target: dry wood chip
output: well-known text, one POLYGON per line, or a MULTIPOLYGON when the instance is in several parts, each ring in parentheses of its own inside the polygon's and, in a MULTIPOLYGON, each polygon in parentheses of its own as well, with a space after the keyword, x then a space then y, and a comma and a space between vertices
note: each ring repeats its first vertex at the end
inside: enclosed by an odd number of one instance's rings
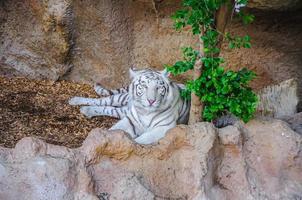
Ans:
POLYGON ((94 128, 109 128, 117 120, 109 117, 97 117, 92 119, 88 119, 81 115, 78 107, 68 105, 68 101, 72 96, 97 97, 91 86, 83 84, 79 84, 66 81, 62 81, 56 82, 44 80, 31 80, 24 78, 10 78, 0 77, 0 146, 12 148, 22 137, 33 136, 39 138, 49 143, 66 146, 72 148, 80 147, 90 130, 94 128))

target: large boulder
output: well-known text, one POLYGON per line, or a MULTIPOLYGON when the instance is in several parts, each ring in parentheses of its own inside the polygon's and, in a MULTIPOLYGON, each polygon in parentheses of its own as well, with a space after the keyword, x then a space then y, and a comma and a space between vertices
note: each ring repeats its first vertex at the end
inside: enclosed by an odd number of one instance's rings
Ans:
POLYGON ((77 157, 77 151, 72 151, 65 147, 61 147, 47 144, 40 140, 33 138, 24 138, 18 143, 14 149, 10 149, 0 148, 0 199, 13 200, 24 199, 29 200, 34 199, 38 200, 53 199, 79 200, 83 199, 92 200, 97 200, 96 196, 93 193, 91 177, 86 172, 82 162, 77 157))
POLYGON ((298 85, 296 80, 294 79, 290 79, 277 84, 268 86, 262 89, 258 92, 259 102, 257 110, 257 112, 261 114, 261 115, 273 117, 278 118, 282 118, 291 116, 297 113, 297 109, 299 100, 298 93, 298 85))
POLYGON ((225 199, 298 199, 302 198, 301 188, 302 186, 302 177, 301 173, 302 167, 302 156, 301 152, 302 146, 302 139, 300 135, 290 129, 286 123, 278 120, 253 120, 244 127, 236 126, 241 128, 241 134, 236 131, 235 127, 227 127, 220 130, 218 134, 223 145, 223 152, 222 161, 218 168, 217 175, 217 181, 220 186, 220 190, 226 194, 225 199))
POLYGON ((216 200, 230 199, 234 200, 251 199, 302 199, 302 139, 300 135, 290 129, 286 123, 278 120, 262 120, 256 119, 245 125, 238 123, 234 126, 229 126, 222 129, 217 129, 207 122, 188 126, 182 125, 170 130, 167 135, 156 144, 142 146, 135 143, 123 131, 110 131, 98 129, 93 130, 80 148, 72 149, 47 144, 40 140, 32 138, 24 138, 12 149, 0 148, 0 199, 12 200, 19 199, 85 199, 89 200, 106 199, 147 199, 203 199, 216 200))
POLYGON ((85 141, 84 146, 89 147, 83 151, 88 153, 89 157, 85 159, 91 164, 88 169, 94 178, 97 194, 107 193, 112 199, 154 199, 154 197, 161 199, 199 199, 206 198, 209 194, 210 188, 214 186, 213 180, 215 165, 215 158, 217 151, 216 131, 213 126, 207 123, 201 123, 190 127, 180 126, 176 128, 160 141, 158 145, 141 147, 135 144, 121 133, 117 134, 114 139, 111 139, 111 135, 103 134, 103 138, 99 138, 100 130, 95 130, 90 138, 85 141), (91 158, 91 147, 96 155, 91 158))
POLYGON ((57 80, 62 76, 70 69, 71 65, 70 61, 71 51, 73 44, 73 12, 69 1, 55 0, 39 1, 41 0, 33 0, 25 1, 14 0, 10 1, 0 1, 0 25, 1 29, 0 34, 0 74, 24 76, 32 78, 47 79, 57 80))

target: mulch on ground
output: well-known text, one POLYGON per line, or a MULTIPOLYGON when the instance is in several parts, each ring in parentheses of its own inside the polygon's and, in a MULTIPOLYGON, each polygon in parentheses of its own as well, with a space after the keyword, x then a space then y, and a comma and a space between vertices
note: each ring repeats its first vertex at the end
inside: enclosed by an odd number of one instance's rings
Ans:
POLYGON ((90 131, 94 128, 100 128, 109 129, 117 120, 109 117, 97 117, 90 119, 85 118, 79 111, 79 107, 68 105, 68 101, 72 96, 97 97, 91 86, 64 81, 55 82, 46 80, 31 80, 24 78, 10 78, 0 77, 0 146, 12 148, 21 138, 29 136, 33 136, 52 144, 63 145, 72 148, 79 147, 90 131))

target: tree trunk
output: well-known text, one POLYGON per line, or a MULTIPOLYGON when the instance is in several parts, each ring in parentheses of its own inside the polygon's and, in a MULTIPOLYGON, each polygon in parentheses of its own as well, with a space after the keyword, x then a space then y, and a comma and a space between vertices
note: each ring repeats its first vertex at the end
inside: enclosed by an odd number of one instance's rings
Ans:
MULTIPOLYGON (((235 3, 234 0, 230 0, 223 5, 220 8, 217 12, 215 16, 215 24, 216 30, 220 33, 218 37, 218 41, 217 46, 220 50, 223 42, 225 30, 231 18, 232 13, 233 9, 235 3)), ((219 56, 219 53, 216 55, 214 56, 219 56)))
MULTIPOLYGON (((220 9, 217 11, 215 19, 216 18, 215 22, 216 30, 220 33, 218 39, 217 48, 221 49, 222 44, 224 36, 224 33, 227 25, 230 20, 234 4, 234 0, 231 0, 222 6, 221 5, 220 9)), ((193 124, 202 121, 203 104, 202 103, 199 97, 192 93, 191 96, 191 103, 189 120, 189 124, 193 124)), ((204 55, 204 47, 202 39, 201 41, 201 36, 202 36, 204 32, 203 28, 200 35, 199 34, 200 46, 200 59, 197 60, 194 66, 193 79, 195 80, 201 76, 203 63, 202 63, 201 59, 204 55)), ((215 55, 213 56, 219 56, 219 54, 215 55)))
MULTIPOLYGON (((199 97, 197 96, 192 92, 191 97, 191 103, 189 120, 189 124, 193 124, 202 121, 203 104, 202 103, 199 97)), ((198 79, 201 75, 202 71, 202 68, 203 64, 201 59, 204 55, 204 47, 203 42, 201 39, 201 37, 203 33, 203 31, 202 30, 202 34, 199 35, 200 47, 199 46, 200 55, 196 62, 194 66, 193 78, 194 80, 198 79)))

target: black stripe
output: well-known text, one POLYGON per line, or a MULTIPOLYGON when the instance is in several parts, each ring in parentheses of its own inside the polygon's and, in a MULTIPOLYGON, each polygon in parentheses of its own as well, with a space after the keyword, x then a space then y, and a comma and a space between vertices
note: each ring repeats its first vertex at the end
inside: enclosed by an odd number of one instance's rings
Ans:
POLYGON ((117 108, 115 109, 119 119, 120 117, 121 119, 121 116, 119 112, 119 109, 117 108))
POLYGON ((188 101, 183 101, 183 114, 188 110, 189 106, 188 101))
POLYGON ((124 102, 126 98, 126 96, 125 94, 121 102, 121 105, 125 105, 124 102))
MULTIPOLYGON (((174 118, 171 119, 173 120, 165 124, 161 125, 158 126, 165 126, 172 123, 174 120, 175 122, 174 118)), ((154 127, 160 123, 164 120, 166 119, 163 119, 161 120, 152 126, 154 127)))
POLYGON ((132 113, 130 109, 130 114, 132 117, 136 122, 136 123, 140 124, 140 121, 137 120, 133 114, 133 111, 132 113))
POLYGON ((167 93, 164 97, 163 102, 164 105, 166 103, 168 99, 167 100, 168 95, 167 93))
POLYGON ((167 88, 165 86, 166 90, 167 95, 168 94, 170 90, 169 84, 167 88))
POLYGON ((184 102, 182 102, 182 104, 180 112, 180 116, 183 115, 185 109, 183 109, 187 107, 186 106, 184 102), (185 107, 184 108, 184 106, 185 106, 185 107))
MULTIPOLYGON (((165 124, 161 125, 158 126, 165 126, 170 124, 174 121, 176 120, 172 119, 173 120, 165 124)), ((163 120, 160 121, 153 126, 154 127, 159 123, 163 120)))
POLYGON ((125 117, 127 118, 129 122, 132 127, 132 129, 134 133, 135 136, 138 136, 136 133, 134 124, 132 122, 128 116, 125 117))
POLYGON ((123 94, 120 94, 117 100, 117 103, 120 103, 120 99, 122 95, 123 94))
POLYGON ((125 94, 126 93, 129 91, 129 86, 128 86, 124 87, 125 94))
POLYGON ((171 106, 170 104, 167 108, 161 111, 155 115, 153 117, 150 121, 149 126, 148 124, 149 128, 151 126, 153 121, 155 117, 157 117, 161 114, 165 112, 171 108, 171 106))

